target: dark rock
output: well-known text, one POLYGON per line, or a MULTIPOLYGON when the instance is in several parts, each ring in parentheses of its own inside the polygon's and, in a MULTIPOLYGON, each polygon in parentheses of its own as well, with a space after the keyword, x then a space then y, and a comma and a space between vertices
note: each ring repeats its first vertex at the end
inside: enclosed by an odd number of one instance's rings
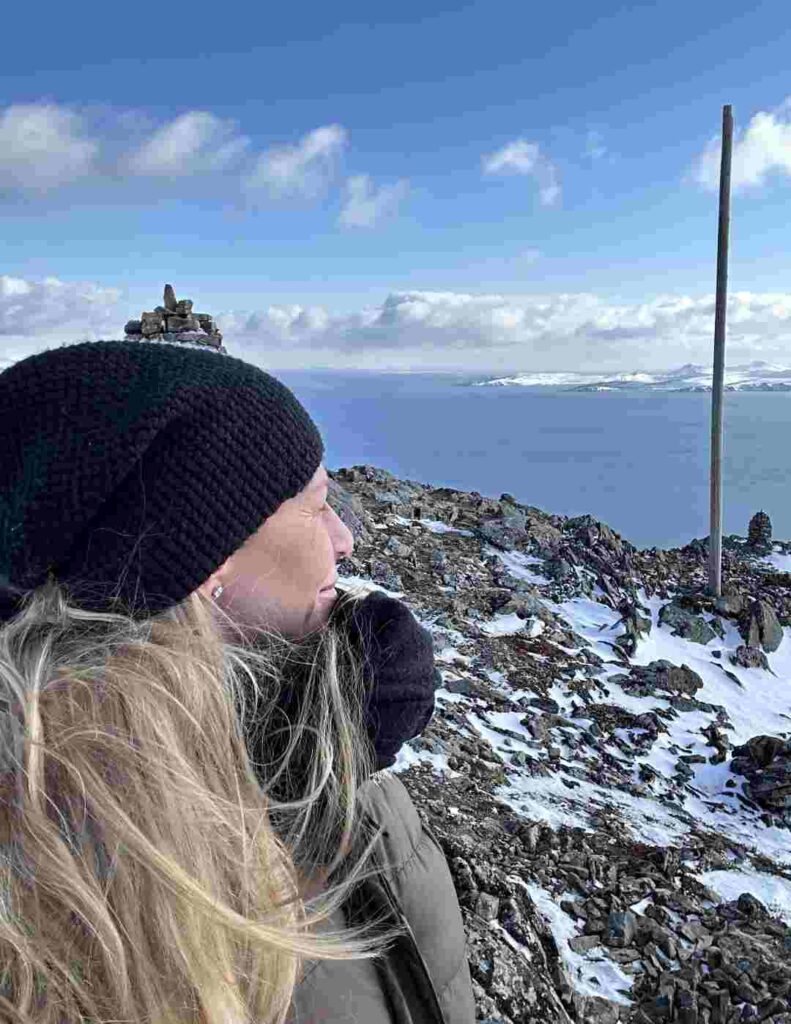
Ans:
POLYGON ((769 735, 759 735, 750 739, 744 744, 735 748, 733 752, 734 757, 747 756, 759 768, 766 768, 778 757, 788 753, 791 744, 783 739, 769 735))
POLYGON ((716 599, 714 603, 715 610, 726 617, 737 617, 742 613, 745 603, 745 599, 743 595, 737 592, 733 593, 725 593, 716 599))
POLYGON ((791 741, 785 741, 777 737, 761 735, 750 739, 747 743, 733 749, 731 771, 744 776, 746 780, 744 789, 748 797, 760 807, 772 812, 780 812, 781 817, 791 825, 791 741))
POLYGON ((755 646, 739 645, 736 650, 729 658, 731 663, 740 667, 769 669, 769 663, 765 653, 759 647, 755 646))
POLYGON ((672 634, 699 644, 705 645, 717 636, 723 637, 722 625, 714 619, 711 623, 683 608, 673 601, 662 606, 659 615, 659 624, 670 626, 672 634))
POLYGON ((770 653, 777 650, 783 638, 783 630, 772 607, 766 601, 758 600, 739 618, 739 630, 747 646, 760 647, 770 653))
POLYGON ((678 667, 665 659, 659 659, 646 666, 632 666, 629 675, 618 674, 610 676, 610 681, 618 683, 629 692, 641 696, 652 696, 658 691, 684 694, 692 696, 703 686, 703 679, 685 664, 678 667))
POLYGON ((630 911, 623 912, 611 912, 608 916, 604 931, 604 940, 606 944, 617 948, 621 948, 632 945, 637 925, 636 915, 630 911))

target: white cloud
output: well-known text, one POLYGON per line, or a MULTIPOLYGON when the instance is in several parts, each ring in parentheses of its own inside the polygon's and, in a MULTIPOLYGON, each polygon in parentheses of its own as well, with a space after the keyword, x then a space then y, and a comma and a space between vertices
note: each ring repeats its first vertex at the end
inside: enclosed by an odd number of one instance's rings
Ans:
POLYGON ((295 194, 312 198, 323 192, 334 177, 337 163, 348 138, 348 133, 342 125, 332 124, 317 128, 304 135, 296 145, 275 147, 260 155, 244 183, 249 190, 264 188, 275 198, 295 194))
POLYGON ((191 111, 181 115, 158 129, 135 151, 125 157, 120 170, 131 175, 178 177, 200 172, 225 170, 244 154, 250 142, 249 138, 237 134, 234 122, 225 121, 206 111, 191 111))
MULTIPOLYGON (((787 97, 774 111, 759 111, 751 118, 746 129, 740 134, 735 126, 731 161, 731 189, 761 186, 772 173, 791 177, 791 97, 787 97)), ((702 154, 696 159, 691 172, 692 180, 706 188, 715 191, 719 188, 721 149, 721 138, 717 136, 709 140, 702 154)))
POLYGON ((369 175, 361 174, 349 178, 345 184, 343 206, 337 222, 344 227, 375 227, 392 214, 396 212, 401 201, 407 196, 409 189, 408 183, 404 178, 391 186, 381 186, 378 192, 374 190, 369 175))
POLYGON ((99 147, 97 142, 84 137, 82 119, 74 112, 51 103, 11 105, 0 113, 0 190, 22 188, 43 193, 82 178, 93 171, 94 163, 99 147))
MULTIPOLYGON (((348 314, 333 314, 320 305, 274 304, 252 312, 212 309, 229 353, 277 368, 307 368, 314 364, 379 368, 491 368, 496 365, 537 370, 574 370, 589 372, 629 369, 664 369, 690 362, 710 363, 713 349, 714 295, 660 295, 641 303, 614 305, 590 293, 502 295, 453 292, 412 291, 390 293, 382 302, 348 314)), ((17 359, 52 344, 122 337, 125 321, 141 312, 122 301, 122 291, 86 283, 72 284, 50 277, 39 283, 0 275, 0 332, 3 354, 17 359)), ((788 365, 791 337, 791 293, 734 292, 729 298, 725 364, 761 359, 788 365)), ((152 284, 152 294, 159 292, 159 284, 152 284)))
MULTIPOLYGON (((294 196, 316 198, 336 182, 339 160, 348 141, 348 131, 339 123, 323 125, 304 134, 295 144, 271 147, 257 154, 251 153, 251 139, 239 131, 235 121, 223 119, 205 110, 189 110, 159 126, 140 110, 119 111, 100 105, 84 110, 95 115, 91 132, 84 117, 66 106, 46 103, 9 106, 0 112, 0 197, 4 190, 49 190, 76 183, 121 186, 135 179, 158 179, 156 187, 160 190, 168 181, 190 179, 205 173, 223 174, 225 186, 234 180, 249 201, 263 191, 276 200, 294 196)), ((408 189, 405 180, 373 192, 366 174, 349 179, 341 222, 349 226, 372 226, 397 205, 408 189)), ((224 196, 227 204, 234 196, 224 196)))
POLYGON ((38 282, 0 274, 0 370, 6 365, 42 349, 65 342, 123 337, 124 320, 119 324, 119 305, 123 294, 121 289, 101 287, 92 282, 64 282, 52 276, 38 282))
POLYGON ((538 144, 519 138, 507 144, 499 150, 482 158, 482 169, 485 174, 513 174, 528 175, 534 177, 539 187, 539 194, 542 205, 547 206, 554 205, 560 197, 560 189, 557 170, 553 163, 542 153, 538 144))

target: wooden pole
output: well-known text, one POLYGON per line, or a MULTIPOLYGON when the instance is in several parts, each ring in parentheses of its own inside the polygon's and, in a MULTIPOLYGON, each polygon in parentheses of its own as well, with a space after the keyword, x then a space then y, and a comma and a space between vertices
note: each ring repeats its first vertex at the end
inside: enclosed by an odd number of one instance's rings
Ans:
POLYGON ((721 597, 722 504, 721 500, 722 482, 721 454, 722 450, 722 412, 727 286, 732 134, 733 123, 731 106, 726 104, 723 108, 719 203, 719 218, 714 341, 714 357, 712 391, 710 505, 709 568, 709 589, 712 596, 721 597))

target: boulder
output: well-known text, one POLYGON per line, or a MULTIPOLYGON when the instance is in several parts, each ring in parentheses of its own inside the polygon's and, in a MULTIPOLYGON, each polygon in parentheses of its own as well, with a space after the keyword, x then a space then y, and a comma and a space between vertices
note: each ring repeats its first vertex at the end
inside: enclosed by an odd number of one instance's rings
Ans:
POLYGON ((661 607, 659 615, 659 623, 670 627, 673 635, 704 645, 708 643, 718 635, 722 638, 725 632, 717 619, 710 623, 701 617, 671 601, 661 607))
POLYGON ((520 541, 525 539, 526 514, 506 505, 503 509, 502 518, 482 520, 475 531, 485 540, 501 550, 509 551, 514 549, 520 541))
POLYGON ((624 690, 639 696, 653 696, 658 691, 693 696, 703 685, 703 679, 685 664, 677 666, 664 659, 659 659, 646 666, 632 666, 629 674, 617 674, 610 676, 610 681, 621 685, 624 690))
POLYGON ((744 645, 740 645, 730 657, 731 663, 740 667, 769 669, 769 663, 767 658, 763 651, 758 647, 744 645))
POLYGON ((561 530, 549 523, 534 517, 529 517, 525 525, 528 534, 539 554, 553 555, 560 547, 563 541, 563 535, 561 530))
POLYGON ((739 621, 739 630, 747 645, 753 647, 760 647, 770 653, 778 649, 783 638, 783 629, 778 620, 775 611, 766 601, 756 600, 751 606, 741 617, 739 621))
POLYGON ((739 616, 744 610, 745 599, 742 594, 731 592, 733 593, 725 593, 716 599, 714 603, 714 607, 717 612, 722 615, 729 618, 739 616))
POLYGON ((767 811, 778 814, 787 823, 791 823, 791 741, 768 735, 759 735, 752 738, 742 745, 734 748, 730 767, 732 772, 745 776, 745 790, 750 798, 767 811))

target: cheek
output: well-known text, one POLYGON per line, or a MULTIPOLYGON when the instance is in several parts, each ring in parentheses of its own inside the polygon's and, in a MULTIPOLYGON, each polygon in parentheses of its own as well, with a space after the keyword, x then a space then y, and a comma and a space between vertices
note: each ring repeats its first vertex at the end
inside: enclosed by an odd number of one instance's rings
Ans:
POLYGON ((315 519, 306 542, 306 548, 308 567, 315 573, 321 574, 322 578, 326 576, 326 563, 328 558, 332 559, 335 545, 334 539, 335 533, 333 525, 329 520, 326 512, 315 519))

